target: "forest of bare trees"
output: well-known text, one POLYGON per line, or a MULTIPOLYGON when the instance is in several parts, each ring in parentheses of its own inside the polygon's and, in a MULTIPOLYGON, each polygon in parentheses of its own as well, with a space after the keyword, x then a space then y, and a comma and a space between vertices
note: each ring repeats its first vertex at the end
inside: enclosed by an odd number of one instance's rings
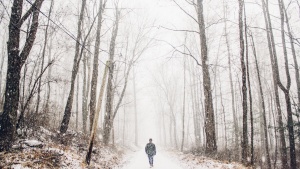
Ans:
POLYGON ((85 158, 85 163, 90 164, 93 147, 97 141, 107 147, 112 146, 137 147, 142 146, 152 137, 160 147, 197 155, 201 155, 216 159, 239 162, 246 166, 252 166, 271 169, 272 168, 295 169, 300 167, 300 83, 299 65, 300 43, 299 37, 300 3, 296 0, 254 0, 216 1, 194 0, 123 0, 77 0, 73 1, 39 0, 0 0, 0 49, 1 53, 0 66, 0 152, 11 151, 18 140, 27 138, 42 127, 54 132, 60 144, 70 144, 66 138, 76 136, 69 133, 75 132, 83 135, 88 146, 85 158))

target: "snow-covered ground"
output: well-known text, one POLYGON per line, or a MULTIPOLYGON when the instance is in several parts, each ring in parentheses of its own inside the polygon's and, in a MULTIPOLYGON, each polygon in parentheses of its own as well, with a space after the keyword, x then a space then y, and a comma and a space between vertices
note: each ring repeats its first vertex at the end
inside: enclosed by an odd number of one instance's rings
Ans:
MULTIPOLYGON (((91 166, 87 166, 83 163, 87 148, 84 136, 77 133, 72 134, 69 139, 69 145, 64 145, 60 143, 60 140, 55 140, 55 134, 41 127, 36 133, 27 139, 21 139, 15 143, 11 152, 0 152, 0 169, 44 169, 53 168, 76 169, 84 169, 86 168, 93 169, 146 169, 151 168, 148 162, 148 158, 143 149, 134 146, 124 147, 119 147, 103 146, 100 142, 94 146, 91 162, 91 166)), ((158 149, 157 154, 154 158, 154 169, 245 169, 245 167, 238 163, 233 163, 226 161, 221 161, 215 160, 202 156, 196 156, 192 154, 187 154, 176 151, 170 151, 158 149)))
POLYGON ((0 169, 45 169, 52 168, 75 169, 86 169, 84 168, 97 169, 99 168, 104 169, 110 169, 118 164, 122 157, 122 152, 116 147, 108 147, 103 145, 99 142, 94 145, 92 157, 90 166, 88 167, 83 163, 86 153, 87 147, 86 140, 83 136, 78 133, 73 133, 70 137, 69 144, 65 145, 61 144, 59 140, 56 139, 56 133, 51 132, 41 127, 40 129, 33 134, 27 139, 22 139, 18 140, 14 146, 12 151, 8 152, 0 152, 0 169))
MULTIPOLYGON (((115 169, 148 169, 150 166, 148 162, 148 158, 144 151, 142 150, 139 151, 132 154, 130 154, 126 157, 125 158, 123 164, 115 169)), ((162 151, 164 152, 158 152, 156 156, 154 156, 154 167, 152 168, 159 169, 166 169, 170 168, 175 169, 181 169, 183 168, 179 162, 171 158, 170 157, 167 153, 167 152, 162 151)))
MULTIPOLYGON (((195 156, 190 154, 182 154, 173 152, 163 151, 158 151, 157 155, 155 156, 154 157, 154 165, 153 169, 242 169, 247 168, 240 164, 234 163, 223 162, 199 156, 195 156)), ((146 169, 150 168, 150 165, 149 165, 147 156, 143 150, 141 150, 134 153, 129 154, 123 159, 123 163, 117 167, 113 168, 116 169, 146 169)))

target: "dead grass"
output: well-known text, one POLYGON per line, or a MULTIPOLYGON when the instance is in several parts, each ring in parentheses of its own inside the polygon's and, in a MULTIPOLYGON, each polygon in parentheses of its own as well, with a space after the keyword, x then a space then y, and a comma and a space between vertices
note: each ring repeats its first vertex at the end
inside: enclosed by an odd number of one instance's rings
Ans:
POLYGON ((26 139, 18 140, 16 147, 9 152, 4 152, 0 153, 0 169, 8 169, 13 168, 14 165, 22 166, 24 168, 26 167, 34 169, 45 169, 68 168, 73 169, 82 168, 97 169, 95 168, 107 169, 112 168, 120 162, 123 153, 115 147, 111 146, 105 147, 100 141, 96 141, 93 150, 91 162, 91 166, 85 166, 83 162, 87 151, 87 143, 88 137, 80 133, 72 132, 68 133, 62 137, 58 137, 57 133, 49 131, 43 128, 39 130, 35 131, 36 133, 31 134, 29 139, 38 140, 43 143, 43 146, 35 147, 30 147, 23 143, 26 139))
POLYGON ((12 152, 8 152, 0 154, 0 168, 6 169, 11 168, 12 165, 17 164, 21 164, 23 168, 24 167, 27 167, 35 169, 44 168, 59 168, 60 160, 60 159, 62 155, 56 152, 50 151, 46 151, 42 149, 26 149, 22 150, 16 150, 12 152))

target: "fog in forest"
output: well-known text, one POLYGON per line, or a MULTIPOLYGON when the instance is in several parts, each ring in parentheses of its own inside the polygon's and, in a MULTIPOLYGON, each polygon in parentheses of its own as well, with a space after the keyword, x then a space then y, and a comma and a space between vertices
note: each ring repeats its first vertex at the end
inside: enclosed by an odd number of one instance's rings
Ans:
MULTIPOLYGON (((77 151, 82 161, 90 148, 102 150, 108 147, 113 147, 124 152, 143 149, 151 137, 156 145, 157 151, 169 151, 192 155, 205 157, 221 161, 236 162, 256 168, 296 168, 300 166, 300 80, 298 67, 300 50, 299 32, 300 14, 300 3, 295 0, 120 0, 1 0, 0 9, 0 108, 0 152, 8 151, 23 139, 32 139, 52 143, 49 139, 41 140, 38 136, 41 128, 53 133, 57 144, 76 148, 73 141, 83 141, 84 148, 77 151)), ((96 159, 98 153, 92 152, 92 160, 96 168, 103 168, 96 159)), ((109 168, 126 167, 121 162, 123 158, 118 156, 120 161, 112 164, 109 168)), ((190 168, 202 167, 196 165, 190 168)))

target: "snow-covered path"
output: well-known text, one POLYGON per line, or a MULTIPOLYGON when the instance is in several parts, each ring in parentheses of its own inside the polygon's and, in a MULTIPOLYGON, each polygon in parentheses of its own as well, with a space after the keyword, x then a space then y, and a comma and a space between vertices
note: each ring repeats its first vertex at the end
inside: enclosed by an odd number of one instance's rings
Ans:
MULTIPOLYGON (((125 160, 123 165, 115 169, 149 169, 150 167, 148 162, 148 158, 144 151, 142 150, 133 154, 125 160)), ((154 165, 153 169, 182 169, 185 167, 182 167, 178 160, 173 159, 166 153, 168 152, 161 151, 163 152, 159 151, 158 152, 156 156, 154 156, 154 165)))
MULTIPOLYGON (((218 161, 201 156, 194 156, 190 154, 183 154, 171 152, 160 150, 158 150, 158 152, 156 156, 154 156, 154 165, 153 169, 244 169, 248 168, 241 165, 242 164, 235 163, 231 163, 223 161, 218 161)), ((126 155, 126 156, 123 161, 123 163, 118 167, 113 168, 115 169, 149 169, 150 167, 148 161, 147 155, 145 154, 144 150, 141 150, 134 153, 126 155)))

